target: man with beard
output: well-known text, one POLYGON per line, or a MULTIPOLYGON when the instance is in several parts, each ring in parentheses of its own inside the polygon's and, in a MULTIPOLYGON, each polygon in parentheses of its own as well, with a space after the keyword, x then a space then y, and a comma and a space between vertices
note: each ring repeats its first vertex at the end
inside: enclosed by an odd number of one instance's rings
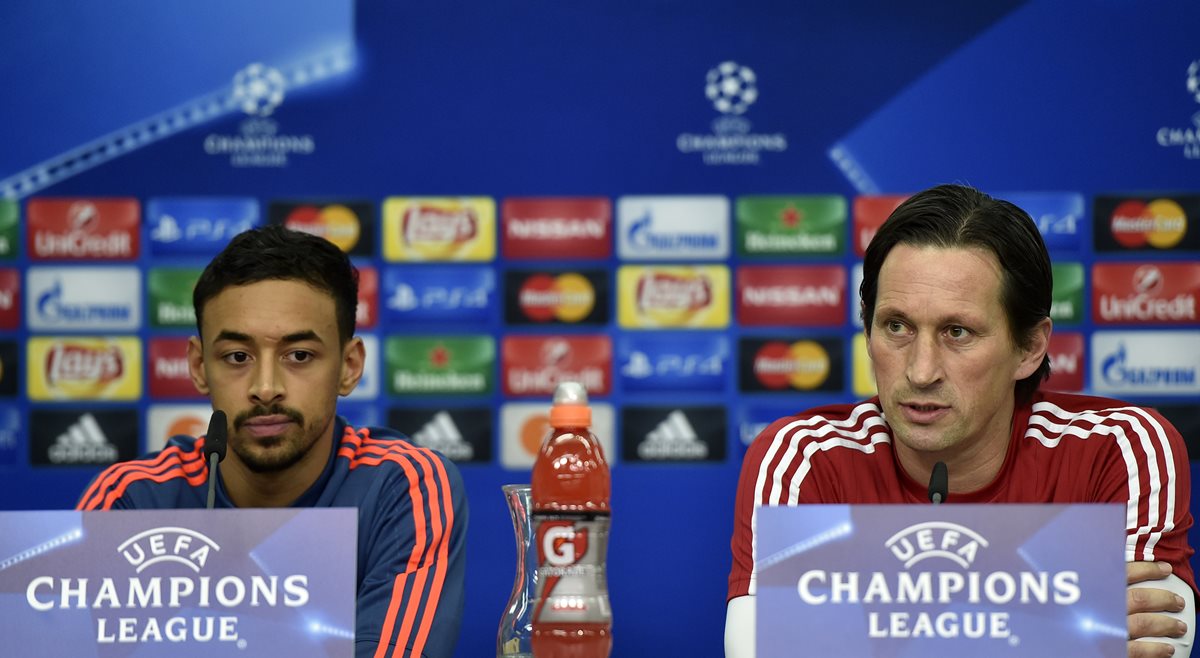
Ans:
MULTIPOLYGON (((927 504, 927 486, 936 463, 944 462, 949 473, 947 503, 1118 503, 1126 507, 1127 625, 1129 658, 1188 655, 1195 632, 1195 585, 1186 533, 1191 526, 1189 464, 1186 447, 1178 431, 1156 411, 1110 399, 1038 390, 1051 369, 1047 353, 1051 333, 1052 269, 1046 246, 1030 216, 1014 205, 960 185, 943 185, 915 194, 898 207, 883 224, 865 251, 860 300, 869 356, 879 396, 854 404, 829 405, 777 420, 757 436, 745 455, 736 499, 725 641, 728 658, 753 656, 756 609, 755 510, 762 505, 841 504, 927 504)), ((1075 550, 1089 550, 1083 541, 1075 550)))
MULTIPOLYGON (((356 507, 359 511, 356 647, 357 656, 451 656, 456 644, 463 603, 467 500, 456 465, 436 452, 412 445, 394 430, 352 427, 336 413, 337 397, 351 393, 364 372, 364 341, 355 335, 358 275, 345 254, 327 240, 273 225, 240 233, 209 263, 196 284, 193 297, 199 335, 189 339, 188 358, 191 381, 229 420, 227 457, 220 463, 215 506, 229 508, 312 507, 356 507)), ((208 486, 203 437, 175 436, 161 452, 106 468, 91 484, 78 503, 79 510, 205 508, 208 486)))

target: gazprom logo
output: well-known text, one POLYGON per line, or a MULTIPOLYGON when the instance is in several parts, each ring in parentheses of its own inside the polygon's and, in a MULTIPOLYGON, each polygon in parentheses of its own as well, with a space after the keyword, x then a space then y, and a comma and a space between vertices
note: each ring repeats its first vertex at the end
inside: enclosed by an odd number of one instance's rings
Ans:
POLYGON ((1133 394, 1149 392, 1180 394, 1200 394, 1200 351, 1196 350, 1196 345, 1200 344, 1200 331, 1130 331, 1126 332, 1096 332, 1092 337, 1092 385, 1100 392, 1133 394))
POLYGON ((950 560, 965 569, 973 563, 980 548, 988 547, 988 541, 981 535, 968 527, 949 522, 934 521, 915 524, 900 531, 885 541, 885 546, 907 569, 928 558, 941 558, 950 560))
POLYGON ((202 533, 187 528, 166 526, 150 529, 134 535, 118 546, 117 551, 139 573, 153 565, 168 562, 183 564, 197 573, 205 566, 212 552, 220 550, 220 546, 213 540, 202 533))
POLYGON ((98 268, 30 268, 27 275, 29 293, 26 302, 26 312, 31 329, 83 328, 97 330, 135 330, 140 324, 140 272, 135 268, 98 268))
POLYGON ((730 231, 728 198, 721 196, 667 196, 663 197, 629 196, 618 199, 618 256, 622 258, 671 260, 724 259, 729 255, 730 231))
POLYGON ((711 234, 701 233, 678 233, 656 232, 653 222, 653 216, 648 213, 633 223, 628 232, 628 240, 631 245, 640 250, 655 252, 668 252, 684 250, 710 250, 717 247, 717 237, 711 234))

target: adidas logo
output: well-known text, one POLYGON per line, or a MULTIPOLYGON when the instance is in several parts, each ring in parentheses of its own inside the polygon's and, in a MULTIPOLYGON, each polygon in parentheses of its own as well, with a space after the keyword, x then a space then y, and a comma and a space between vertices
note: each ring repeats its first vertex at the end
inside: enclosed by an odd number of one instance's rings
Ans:
POLYGON ((438 451, 450 459, 456 461, 470 461, 474 456, 474 447, 465 441, 460 431, 447 411, 439 411, 419 430, 411 437, 418 445, 438 451))
POLYGON ((681 460, 704 459, 708 456, 708 446, 699 440, 699 436, 684 413, 678 409, 673 411, 648 434, 643 442, 638 445, 637 451, 640 458, 648 460, 677 459, 681 460))
POLYGON ((55 464, 109 463, 117 461, 119 451, 107 438, 96 419, 91 413, 85 413, 79 420, 57 437, 54 444, 49 448, 48 455, 51 462, 55 464))

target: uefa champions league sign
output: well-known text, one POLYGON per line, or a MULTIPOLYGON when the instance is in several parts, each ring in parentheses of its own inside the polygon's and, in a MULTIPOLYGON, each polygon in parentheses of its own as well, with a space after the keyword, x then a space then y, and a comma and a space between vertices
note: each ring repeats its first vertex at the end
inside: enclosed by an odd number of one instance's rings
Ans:
POLYGON ((354 645, 357 515, 354 509, 0 512, 0 636, 15 655, 32 657, 201 656, 353 656, 354 645))
POLYGON ((806 505, 757 509, 756 649, 758 658, 791 657, 803 646, 806 655, 876 657, 958 656, 1015 658, 1126 655, 1124 511, 1121 505, 806 505))

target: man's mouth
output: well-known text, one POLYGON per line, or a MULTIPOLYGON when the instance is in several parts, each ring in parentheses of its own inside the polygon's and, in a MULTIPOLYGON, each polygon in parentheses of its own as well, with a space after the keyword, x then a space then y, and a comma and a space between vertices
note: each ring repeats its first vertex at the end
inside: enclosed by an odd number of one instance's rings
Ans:
POLYGON ((277 435, 285 431, 293 422, 291 418, 285 415, 268 415, 266 416, 257 416, 247 419, 243 424, 244 430, 254 437, 267 437, 277 435))

